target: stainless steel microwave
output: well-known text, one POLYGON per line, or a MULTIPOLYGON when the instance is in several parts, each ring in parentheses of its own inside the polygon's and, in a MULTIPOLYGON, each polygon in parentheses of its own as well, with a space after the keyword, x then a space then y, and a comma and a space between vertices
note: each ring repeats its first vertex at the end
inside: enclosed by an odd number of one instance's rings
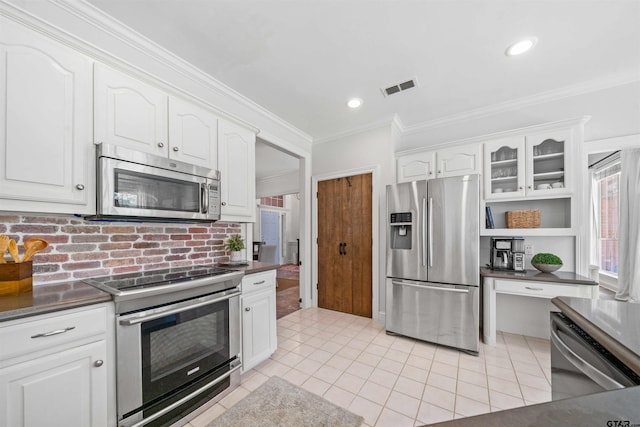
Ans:
POLYGON ((182 162, 105 143, 96 144, 96 180, 97 184, 96 199, 97 214, 86 219, 114 219, 148 221, 215 221, 220 219, 220 177, 218 171, 182 162))

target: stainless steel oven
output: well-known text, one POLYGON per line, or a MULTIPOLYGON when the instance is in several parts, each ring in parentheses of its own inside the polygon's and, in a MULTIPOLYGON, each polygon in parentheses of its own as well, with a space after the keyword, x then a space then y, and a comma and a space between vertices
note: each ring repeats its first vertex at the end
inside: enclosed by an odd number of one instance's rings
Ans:
POLYGON ((211 267, 190 267, 178 269, 149 272, 85 280, 89 283, 113 294, 116 307, 117 412, 119 427, 146 426, 165 426, 181 419, 206 402, 215 402, 239 384, 239 370, 241 366, 240 343, 240 284, 242 273, 211 267))
POLYGON ((220 219, 220 179, 218 171, 112 145, 102 143, 96 145, 96 161, 97 175, 96 204, 97 214, 86 218, 91 219, 107 219, 111 218, 142 219, 146 221, 215 221, 220 219))

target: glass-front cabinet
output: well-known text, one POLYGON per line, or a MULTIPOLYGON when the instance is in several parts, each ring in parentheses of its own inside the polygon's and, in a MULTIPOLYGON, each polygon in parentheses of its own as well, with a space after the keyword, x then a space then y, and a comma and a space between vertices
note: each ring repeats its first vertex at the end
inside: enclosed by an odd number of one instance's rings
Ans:
POLYGON ((499 199, 521 197, 525 195, 525 140, 523 136, 517 136, 484 143, 485 171, 485 199, 499 199))
POLYGON ((486 142, 484 146, 485 172, 485 200, 511 199, 522 197, 563 195, 570 193, 570 163, 567 158, 571 135, 570 130, 559 131, 512 137, 486 142))
POLYGON ((526 136, 527 162, 526 168, 527 172, 526 185, 527 195, 542 195, 565 194, 569 193, 571 172, 569 169, 571 164, 567 159, 568 148, 570 144, 571 136, 571 130, 535 134, 526 136))

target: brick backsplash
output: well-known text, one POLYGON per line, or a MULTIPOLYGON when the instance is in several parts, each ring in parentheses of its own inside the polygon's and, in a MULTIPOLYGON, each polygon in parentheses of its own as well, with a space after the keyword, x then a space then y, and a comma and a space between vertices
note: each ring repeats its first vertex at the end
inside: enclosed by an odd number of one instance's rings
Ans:
POLYGON ((22 243, 26 238, 43 238, 51 244, 48 249, 33 256, 33 271, 34 285, 39 284, 140 271, 208 264, 229 259, 224 249, 224 242, 229 235, 242 233, 240 225, 231 223, 188 223, 90 222, 71 216, 54 216, 16 215, 0 213, 0 234, 5 234, 16 241, 22 255, 23 250, 22 243))

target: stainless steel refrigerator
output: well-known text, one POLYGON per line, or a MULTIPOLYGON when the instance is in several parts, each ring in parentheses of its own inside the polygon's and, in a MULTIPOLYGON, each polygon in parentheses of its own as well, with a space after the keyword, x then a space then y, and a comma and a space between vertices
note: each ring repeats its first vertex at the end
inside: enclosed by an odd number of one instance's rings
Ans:
POLYGON ((387 232, 386 331, 465 350, 477 354, 479 345, 479 175, 467 175, 463 176, 410 182, 387 186, 387 232))

